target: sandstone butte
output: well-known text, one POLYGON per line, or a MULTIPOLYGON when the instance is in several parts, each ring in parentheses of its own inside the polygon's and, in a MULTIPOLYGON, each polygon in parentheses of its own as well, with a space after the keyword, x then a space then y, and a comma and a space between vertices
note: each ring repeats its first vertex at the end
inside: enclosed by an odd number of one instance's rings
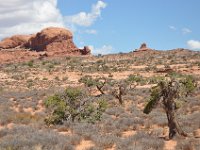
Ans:
POLYGON ((146 46, 148 45, 146 43, 142 43, 139 49, 137 49, 133 52, 147 51, 152 51, 154 49, 152 49, 146 46))
POLYGON ((34 51, 35 52, 45 52, 48 56, 59 55, 90 55, 91 52, 89 48, 86 46, 82 49, 77 48, 73 41, 73 35, 71 31, 67 29, 55 27, 50 27, 44 29, 36 34, 30 35, 17 35, 7 38, 3 39, 0 43, 0 50, 4 50, 4 54, 6 50, 13 50, 18 49, 25 50, 29 50, 30 52, 34 51))

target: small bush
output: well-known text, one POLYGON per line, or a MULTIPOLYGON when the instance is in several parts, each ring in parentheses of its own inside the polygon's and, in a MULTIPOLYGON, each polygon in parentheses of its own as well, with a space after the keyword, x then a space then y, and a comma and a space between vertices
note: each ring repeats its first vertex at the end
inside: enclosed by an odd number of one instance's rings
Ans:
POLYGON ((30 60, 27 64, 29 67, 33 67, 34 63, 34 60, 30 60))

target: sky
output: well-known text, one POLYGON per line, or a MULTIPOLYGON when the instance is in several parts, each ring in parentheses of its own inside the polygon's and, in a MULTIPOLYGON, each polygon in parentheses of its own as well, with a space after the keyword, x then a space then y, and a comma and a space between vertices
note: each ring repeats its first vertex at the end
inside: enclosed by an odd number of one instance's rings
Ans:
POLYGON ((83 0, 6 0, 0 0, 0 39, 16 34, 29 34, 38 32, 46 27, 53 26, 66 28, 72 31, 74 35, 74 42, 79 47, 90 46, 93 54, 104 54, 124 52, 129 52, 139 48, 141 44, 145 42, 150 48, 160 50, 167 50, 177 48, 186 48, 194 50, 200 50, 200 19, 198 19, 200 14, 200 0, 169 0, 165 1, 161 0, 83 0))

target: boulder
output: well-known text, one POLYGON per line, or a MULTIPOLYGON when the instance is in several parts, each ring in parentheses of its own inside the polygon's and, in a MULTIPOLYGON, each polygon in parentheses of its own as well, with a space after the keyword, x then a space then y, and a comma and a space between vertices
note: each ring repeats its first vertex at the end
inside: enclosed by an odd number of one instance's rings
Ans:
POLYGON ((72 31, 66 30, 68 29, 54 27, 51 27, 44 29, 40 32, 36 34, 36 35, 29 39, 28 43, 26 45, 27 47, 33 49, 31 50, 40 51, 54 52, 61 51, 73 51, 73 49, 77 49, 73 41, 73 36, 71 32, 72 31))
POLYGON ((84 55, 90 55, 91 53, 91 49, 87 46, 83 46, 85 47, 81 50, 81 54, 84 55))
POLYGON ((23 47, 28 41, 32 36, 33 35, 14 35, 14 36, 7 38, 3 39, 0 43, 0 49, 10 49, 18 47, 23 47))

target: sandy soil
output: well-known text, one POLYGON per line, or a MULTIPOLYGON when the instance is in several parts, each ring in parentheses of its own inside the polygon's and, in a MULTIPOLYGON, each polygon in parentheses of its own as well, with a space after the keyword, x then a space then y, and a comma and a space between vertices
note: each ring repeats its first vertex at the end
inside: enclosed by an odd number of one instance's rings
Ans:
POLYGON ((177 142, 172 140, 168 141, 165 141, 165 143, 164 150, 175 150, 177 148, 175 148, 177 144, 177 142))
POLYGON ((93 142, 89 140, 82 140, 78 146, 77 145, 76 150, 86 150, 94 146, 95 146, 93 142))

